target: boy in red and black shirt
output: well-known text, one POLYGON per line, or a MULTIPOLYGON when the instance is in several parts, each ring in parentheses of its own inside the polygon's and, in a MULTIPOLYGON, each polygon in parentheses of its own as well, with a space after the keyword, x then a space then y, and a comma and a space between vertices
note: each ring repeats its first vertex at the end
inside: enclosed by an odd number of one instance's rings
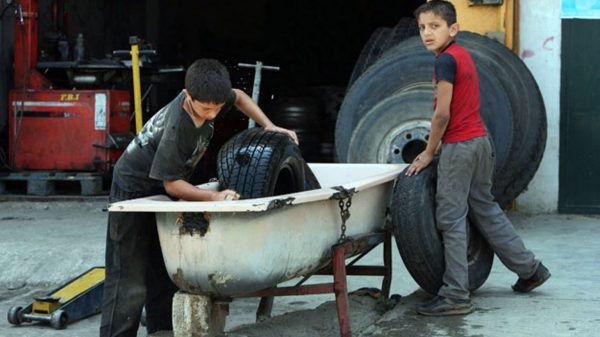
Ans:
POLYGON ((416 174, 429 165, 436 151, 442 148, 437 169, 436 214, 436 224, 442 235, 444 245, 445 269, 442 286, 436 297, 418 307, 416 312, 426 315, 444 315, 467 314, 474 310, 470 300, 468 273, 466 221, 467 213, 471 213, 478 228, 501 261, 512 271, 520 276, 512 290, 519 292, 529 292, 546 281, 550 276, 548 269, 536 259, 533 253, 525 248, 523 242, 502 210, 494 201, 491 191, 495 159, 492 145, 480 115, 480 104, 477 71, 469 53, 454 41, 458 29, 455 7, 449 1, 433 0, 420 6, 415 12, 422 40, 428 50, 435 52, 436 56, 434 76, 435 95, 431 131, 426 149, 417 156, 407 171, 408 177, 416 174))

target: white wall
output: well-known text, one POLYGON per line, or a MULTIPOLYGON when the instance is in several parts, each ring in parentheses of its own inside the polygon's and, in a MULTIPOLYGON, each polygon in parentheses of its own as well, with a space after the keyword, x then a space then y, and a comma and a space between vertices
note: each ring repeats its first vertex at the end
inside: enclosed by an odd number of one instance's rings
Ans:
POLYGON ((560 11, 561 5, 561 0, 520 0, 520 45, 521 57, 529 68, 538 83, 545 103, 548 122, 548 136, 545 152, 540 166, 527 191, 522 194, 517 200, 517 208, 522 211, 530 213, 553 212, 557 210, 558 204, 559 136, 560 105, 561 29, 560 11))

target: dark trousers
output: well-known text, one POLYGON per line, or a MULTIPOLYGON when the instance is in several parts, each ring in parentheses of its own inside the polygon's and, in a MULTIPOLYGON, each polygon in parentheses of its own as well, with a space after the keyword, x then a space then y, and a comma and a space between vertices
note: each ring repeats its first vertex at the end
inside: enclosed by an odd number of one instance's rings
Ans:
MULTIPOLYGON (((108 229, 106 243, 106 276, 102 309, 102 316, 100 330, 100 337, 136 337, 142 310, 145 304, 147 330, 149 334, 161 330, 172 330, 172 298, 177 289, 170 279, 166 271, 157 233, 155 213, 111 212, 108 219, 108 229)), ((122 191, 114 182, 109 199, 111 203, 141 197, 145 195, 122 191)))

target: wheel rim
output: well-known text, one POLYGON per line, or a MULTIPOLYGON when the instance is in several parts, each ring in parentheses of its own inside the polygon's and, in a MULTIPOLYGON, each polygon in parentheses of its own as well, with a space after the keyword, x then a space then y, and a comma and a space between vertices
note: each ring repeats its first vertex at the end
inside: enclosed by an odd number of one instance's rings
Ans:
POLYGON ((378 150, 378 162, 385 163, 411 163, 418 154, 425 150, 429 137, 431 125, 430 121, 424 119, 408 121, 397 126, 387 134, 378 150))

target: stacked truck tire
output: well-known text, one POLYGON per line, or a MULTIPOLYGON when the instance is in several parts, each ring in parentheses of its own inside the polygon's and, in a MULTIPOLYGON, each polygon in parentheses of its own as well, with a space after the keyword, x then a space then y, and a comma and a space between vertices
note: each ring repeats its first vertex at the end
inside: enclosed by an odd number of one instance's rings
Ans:
MULTIPOLYGON (((432 77, 435 56, 423 47, 414 20, 402 19, 395 28, 380 28, 375 31, 358 58, 345 97, 338 114, 335 133, 335 148, 338 161, 352 163, 410 163, 425 147, 429 136, 433 105, 433 88, 432 77)), ((538 168, 545 148, 547 124, 544 103, 535 79, 520 58, 502 44, 487 37, 472 32, 459 32, 456 41, 470 52, 478 71, 481 100, 481 115, 494 143, 496 162, 492 193, 501 207, 506 207, 524 191, 538 168)), ((415 217, 415 209, 434 209, 435 174, 429 171, 419 182, 398 180, 391 203, 394 232, 397 244, 408 270, 422 288, 434 294, 440 286, 444 267, 441 239, 436 230, 433 213, 421 212, 421 217, 415 217)), ((493 254, 474 226, 470 226, 469 254, 471 289, 476 289, 485 281, 491 268, 493 254)))

